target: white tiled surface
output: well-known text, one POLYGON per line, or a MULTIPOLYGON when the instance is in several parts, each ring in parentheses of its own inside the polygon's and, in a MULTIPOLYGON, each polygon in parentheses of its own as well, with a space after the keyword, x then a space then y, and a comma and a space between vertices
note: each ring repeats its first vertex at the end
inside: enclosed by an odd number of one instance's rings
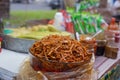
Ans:
POLYGON ((18 73, 20 67, 24 60, 28 55, 28 54, 19 53, 11 51, 4 49, 2 49, 2 52, 0 54, 0 67, 9 71, 10 71, 14 73, 18 73))

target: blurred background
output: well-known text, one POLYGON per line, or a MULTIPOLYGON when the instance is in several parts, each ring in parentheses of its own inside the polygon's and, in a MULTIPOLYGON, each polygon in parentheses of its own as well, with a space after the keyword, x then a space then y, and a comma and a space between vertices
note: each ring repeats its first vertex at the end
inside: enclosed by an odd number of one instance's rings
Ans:
MULTIPOLYGON (((66 5, 72 7, 76 6, 75 5, 75 3, 82 1, 85 1, 83 0, 0 0, 0 18, 6 18, 4 19, 5 23, 6 26, 13 25, 19 26, 19 25, 24 23, 29 20, 44 19, 42 18, 47 19, 53 19, 56 12, 60 9, 65 9, 66 7, 66 5)), ((107 11, 110 11, 111 7, 113 7, 114 3, 118 0, 100 0, 100 8, 104 9, 105 10, 101 12, 104 12, 107 8, 107 11)), ((107 16, 107 13, 106 14, 107 16)))
POLYGON ((64 5, 63 0, 0 0, 0 18, 4 18, 4 19, 6 26, 8 26, 13 25, 18 26, 29 20, 42 19, 44 18, 45 20, 46 18, 49 19, 53 18, 55 13, 56 13, 57 9, 64 8, 64 5))

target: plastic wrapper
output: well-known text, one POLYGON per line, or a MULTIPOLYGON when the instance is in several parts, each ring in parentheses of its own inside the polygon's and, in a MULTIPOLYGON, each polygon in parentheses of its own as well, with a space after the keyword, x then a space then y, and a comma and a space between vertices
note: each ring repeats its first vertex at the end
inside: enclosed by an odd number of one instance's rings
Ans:
POLYGON ((39 71, 35 71, 30 64, 30 60, 29 58, 25 60, 24 64, 21 66, 18 77, 17 76, 17 80, 97 80, 97 72, 93 69, 94 57, 93 55, 91 61, 78 67, 74 68, 72 68, 68 71, 64 72, 47 72, 43 71, 45 72, 41 71, 43 72, 39 71))
POLYGON ((30 61, 28 57, 21 66, 19 72, 19 74, 17 76, 17 80, 49 80, 40 72, 34 71, 34 70, 30 65, 30 61))

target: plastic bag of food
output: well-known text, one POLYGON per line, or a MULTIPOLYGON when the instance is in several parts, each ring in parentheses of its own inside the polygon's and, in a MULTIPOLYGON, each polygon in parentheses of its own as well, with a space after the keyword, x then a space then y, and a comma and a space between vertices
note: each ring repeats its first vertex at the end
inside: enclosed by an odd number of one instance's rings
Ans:
POLYGON ((31 67, 29 58, 27 58, 21 66, 19 72, 17 76, 17 79, 15 80, 49 80, 40 72, 35 71, 32 67, 31 67))
POLYGON ((71 68, 71 72, 47 72, 35 71, 30 64, 30 58, 27 58, 24 62, 20 68, 19 73, 17 77, 17 80, 97 80, 97 73, 93 68, 94 56, 91 60, 91 62, 86 64, 81 67, 81 66, 77 68, 75 69, 77 70, 72 70, 71 68))
POLYGON ((94 56, 93 56, 90 62, 88 62, 82 65, 75 68, 71 68, 70 70, 63 72, 44 72, 42 71, 43 74, 50 80, 96 80, 91 78, 94 78, 92 77, 93 73, 94 69, 93 71, 94 56))

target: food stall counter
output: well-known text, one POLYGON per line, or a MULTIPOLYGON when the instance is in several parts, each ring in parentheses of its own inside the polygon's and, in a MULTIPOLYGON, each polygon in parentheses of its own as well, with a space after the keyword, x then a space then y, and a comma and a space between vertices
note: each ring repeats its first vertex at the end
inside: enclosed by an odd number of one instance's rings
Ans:
POLYGON ((16 75, 18 72, 20 67, 24 60, 28 55, 28 54, 21 53, 10 51, 11 50, 2 49, 2 52, 0 54, 0 80, 2 79, 3 80, 13 80, 13 79, 16 75))
MULTIPOLYGON (((2 52, 0 54, 0 79, 7 80, 14 80, 16 76, 19 71, 20 66, 23 64, 25 59, 28 58, 29 55, 28 54, 20 53, 4 49, 2 49, 2 52)), ((114 64, 120 61, 120 52, 119 50, 118 58, 116 59, 111 59, 101 56, 97 56, 95 62, 94 67, 98 73, 98 79, 102 77, 114 64)))

